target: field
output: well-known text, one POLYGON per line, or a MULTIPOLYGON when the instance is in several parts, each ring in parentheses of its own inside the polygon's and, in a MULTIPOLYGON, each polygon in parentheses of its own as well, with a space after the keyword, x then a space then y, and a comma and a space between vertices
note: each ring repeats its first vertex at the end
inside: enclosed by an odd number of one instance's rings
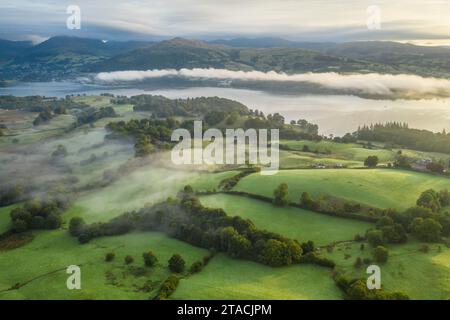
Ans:
POLYGON ((55 230, 56 231, 39 232, 32 242, 20 248, 9 251, 1 252, 0 267, 2 271, 0 275, 0 299, 149 299, 155 295, 161 283, 170 273, 167 267, 167 261, 173 253, 181 254, 188 265, 208 254, 206 250, 196 248, 179 241, 171 239, 160 233, 135 233, 122 236, 97 239, 86 245, 81 245, 65 231, 55 230), (81 269, 81 282, 82 290, 68 290, 66 286, 67 275, 66 268, 70 265, 78 265, 81 269), (157 257, 159 261, 156 267, 142 269, 143 265, 142 253, 151 249, 157 257), (115 260, 109 263, 104 261, 106 252, 114 252, 116 256, 115 260), (129 266, 125 266, 123 260, 126 255, 131 255, 135 261, 129 266), (18 283, 24 285, 17 289, 7 290, 18 283), (151 289, 146 289, 146 284, 151 289))
MULTIPOLYGON (((384 289, 391 291, 401 291, 406 293, 413 299, 431 299, 446 300, 450 298, 450 249, 440 244, 428 244, 429 248, 429 252, 425 253, 420 250, 423 245, 417 242, 411 241, 410 243, 399 245, 393 245, 389 246, 389 258, 387 263, 380 265, 381 269, 381 282, 384 289)), ((328 253, 324 250, 323 254, 333 259, 338 264, 338 270, 344 271, 344 273, 350 277, 367 277, 366 271, 366 267, 356 268, 353 265, 357 257, 366 258, 371 256, 371 249, 369 245, 365 243, 365 250, 360 250, 360 243, 348 243, 336 245, 332 253, 328 253)))
POLYGON ((242 179, 233 190, 242 191, 272 197, 274 188, 282 183, 287 183, 289 187, 289 196, 291 200, 297 202, 302 192, 307 191, 313 196, 323 194, 355 201, 375 207, 405 209, 414 205, 421 192, 431 188, 438 190, 446 188, 450 190, 450 179, 417 172, 391 169, 307 169, 303 170, 283 170, 272 176, 265 176, 258 174, 253 174, 242 179))
POLYGON ((179 171, 169 170, 169 169, 149 167, 130 174, 124 177, 107 187, 94 192, 90 192, 80 197, 73 206, 63 217, 68 221, 71 217, 79 216, 85 219, 87 223, 106 221, 126 211, 135 210, 141 208, 146 204, 153 204, 157 202, 165 200, 168 196, 174 196, 187 184, 191 185, 195 190, 202 191, 211 190, 217 187, 220 181, 225 178, 235 175, 236 171, 231 171, 214 174, 179 171))
POLYGON ((182 280, 172 298, 177 299, 276 299, 280 300, 295 299, 342 299, 342 294, 332 281, 329 269, 306 265, 302 265, 279 268, 273 268, 250 262, 229 259, 223 255, 215 256, 202 272, 182 280))
POLYGON ((333 217, 297 208, 284 208, 276 207, 268 203, 261 201, 238 196, 220 194, 220 195, 203 196, 200 199, 203 204, 209 207, 219 207, 224 209, 228 215, 247 218, 254 222, 257 227, 263 229, 278 233, 303 242, 311 240, 318 245, 325 245, 335 241, 352 240, 355 234, 364 234, 372 225, 368 223, 347 219, 333 217))
POLYGON ((11 226, 10 211, 15 208, 19 206, 17 203, 16 205, 12 205, 4 207, 0 207, 0 234, 4 233, 5 232, 10 229, 11 226))

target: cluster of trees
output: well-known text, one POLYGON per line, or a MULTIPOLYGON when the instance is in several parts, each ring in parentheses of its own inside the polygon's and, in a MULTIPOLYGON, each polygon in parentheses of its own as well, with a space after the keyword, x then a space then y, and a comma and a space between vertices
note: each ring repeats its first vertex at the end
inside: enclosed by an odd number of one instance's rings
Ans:
POLYGON ((88 107, 88 105, 80 102, 76 102, 69 96, 60 99, 52 97, 36 96, 18 97, 10 95, 5 96, 0 96, 0 109, 11 110, 19 110, 31 112, 41 112, 45 110, 51 113, 52 112, 56 114, 65 114, 67 109, 78 108, 82 109, 88 107))
POLYGON ((375 290, 369 290, 366 283, 366 279, 349 279, 340 273, 334 274, 334 279, 337 285, 344 293, 346 299, 353 300, 409 300, 409 297, 405 293, 399 292, 387 292, 383 289, 375 290))
POLYGON ((117 115, 113 107, 105 107, 97 108, 93 107, 91 108, 86 108, 78 113, 77 116, 77 125, 81 125, 93 123, 100 119, 110 117, 117 117, 117 115))
POLYGON ((134 111, 148 111, 153 113, 157 118, 164 118, 176 116, 193 117, 203 116, 212 111, 225 112, 227 113, 236 112, 241 115, 248 114, 249 112, 248 108, 239 102, 223 98, 215 97, 202 97, 182 99, 169 99, 163 96, 147 95, 139 95, 131 97, 119 96, 114 99, 117 104, 130 104, 134 105, 134 111))
POLYGON ((252 116, 248 117, 244 124, 244 129, 279 129, 279 134, 281 139, 296 140, 300 140, 304 139, 309 140, 319 140, 321 139, 318 133, 318 126, 314 124, 309 123, 305 120, 302 119, 295 123, 291 122, 291 124, 285 124, 285 118, 278 113, 270 114, 266 117, 261 112, 258 116, 252 116))
POLYGON ((385 210, 381 219, 379 219, 376 225, 376 229, 367 230, 365 239, 375 247, 387 243, 395 244, 407 242, 407 233, 410 233, 418 239, 422 241, 431 242, 440 242, 443 236, 447 237, 450 236, 450 215, 446 212, 440 210, 450 204, 450 193, 446 190, 437 191, 430 189, 422 193, 416 203, 418 205, 408 209, 402 213, 392 209, 385 210))
POLYGON ((253 173, 261 171, 259 167, 254 167, 252 168, 247 168, 236 175, 228 178, 223 179, 219 184, 219 188, 226 191, 230 190, 235 186, 236 186, 239 181, 243 178, 253 173))
POLYGON ((34 126, 37 126, 43 123, 47 122, 53 118, 53 115, 50 109, 51 108, 45 107, 43 109, 34 120, 33 123, 34 126))
POLYGON ((122 121, 109 123, 106 127, 113 132, 106 137, 111 139, 129 137, 133 137, 135 141, 135 148, 136 156, 144 156, 153 152, 157 148, 165 148, 172 143, 171 140, 172 129, 180 126, 179 122, 170 118, 163 120, 146 119, 136 120, 134 119, 127 122, 122 121))
POLYGON ((372 124, 369 126, 365 126, 358 128, 356 135, 359 140, 374 141, 384 142, 407 147, 416 150, 449 153, 450 151, 450 134, 448 134, 444 131, 440 133, 434 133, 430 131, 409 128, 406 123, 389 122, 384 124, 372 124))
POLYGON ((179 279, 176 275, 172 274, 164 281, 158 293, 154 298, 154 300, 164 300, 169 298, 171 294, 175 291, 179 283, 179 279))
POLYGON ((22 232, 33 229, 56 229, 60 227, 62 222, 61 213, 69 206, 69 200, 67 196, 61 196, 51 198, 41 198, 43 199, 36 198, 28 201, 21 207, 13 209, 10 213, 14 232, 22 232))
POLYGON ((192 192, 190 187, 186 187, 184 191, 179 193, 178 199, 168 199, 167 201, 148 208, 144 208, 136 212, 126 213, 106 223, 87 225, 78 219, 71 223, 70 233, 77 237, 81 243, 86 243, 91 239, 99 236, 123 234, 135 229, 163 231, 172 237, 188 242, 193 245, 227 253, 231 257, 252 260, 272 266, 278 266, 289 265, 293 263, 300 263, 303 251, 301 245, 296 241, 268 231, 257 229, 251 221, 237 217, 230 217, 221 209, 213 209, 202 206, 192 192))
POLYGON ((24 200, 29 190, 30 192, 30 186, 29 186, 25 184, 15 183, 17 184, 9 185, 0 185, 0 206, 7 206, 14 203, 24 200))

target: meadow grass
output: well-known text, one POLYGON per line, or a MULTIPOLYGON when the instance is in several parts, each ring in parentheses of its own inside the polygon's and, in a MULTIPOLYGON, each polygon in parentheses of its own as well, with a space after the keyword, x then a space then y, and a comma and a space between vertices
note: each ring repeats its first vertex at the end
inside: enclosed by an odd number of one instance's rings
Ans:
POLYGON ((403 209, 414 206, 417 199, 422 192, 430 188, 438 190, 446 188, 450 189, 450 179, 428 174, 410 171, 391 169, 306 169, 304 170, 281 170, 276 175, 265 176, 257 173, 248 176, 241 180, 233 190, 247 192, 272 197, 274 189, 281 183, 287 183, 289 187, 289 197, 291 201, 297 202, 302 192, 307 191, 313 196, 323 194, 355 201, 375 207, 385 208, 389 207, 403 209))
POLYGON ((61 230, 37 232, 34 240, 30 243, 14 250, 0 252, 0 299, 148 299, 156 295, 158 288, 170 273, 166 263, 173 253, 179 253, 186 261, 187 266, 209 254, 206 250, 193 247, 183 242, 169 238, 163 234, 155 232, 133 233, 121 236, 98 238, 85 245, 79 244, 76 238, 70 236, 67 231, 61 230), (66 268, 70 265, 78 265, 81 269, 81 290, 68 290, 66 286, 67 275, 66 268), (151 250, 158 258, 157 266, 150 268, 144 268, 142 253, 151 250), (104 258, 107 252, 115 252, 115 259, 111 262, 105 262, 104 258), (22 283, 33 280, 17 290, 4 291, 18 283, 22 283), (126 266, 123 259, 127 255, 131 255, 134 259, 133 263, 126 266))
POLYGON ((375 155, 379 158, 380 162, 394 161, 396 153, 394 151, 385 149, 369 149, 363 148, 361 144, 353 143, 339 143, 323 140, 318 142, 314 141, 302 140, 297 141, 295 140, 283 140, 279 142, 295 150, 302 151, 303 147, 307 146, 311 152, 316 151, 323 153, 329 153, 329 157, 340 159, 358 161, 364 161, 368 156, 375 155))
POLYGON ((235 175, 237 171, 229 171, 215 174, 213 173, 204 173, 181 171, 150 167, 132 173, 120 179, 114 183, 106 187, 86 194, 78 198, 73 205, 64 215, 67 222, 71 217, 79 216, 84 218, 87 223, 106 221, 126 211, 141 209, 146 204, 153 204, 164 200, 170 196, 175 196, 186 185, 191 185, 195 190, 202 191, 211 190, 217 187, 217 186, 222 179, 235 175))
MULTIPOLYGON (((420 250, 424 243, 411 241, 406 244, 398 245, 391 245, 387 246, 389 250, 389 258, 387 263, 381 264, 374 262, 371 263, 381 266, 381 283, 383 288, 389 291, 400 291, 408 294, 411 299, 431 299, 446 300, 450 298, 450 249, 441 244, 428 244, 430 249, 428 253, 425 253, 420 250)), ((337 263, 337 269, 343 272, 347 276, 351 278, 367 278, 366 269, 367 265, 359 268, 354 267, 355 260, 359 257, 364 258, 371 258, 372 249, 366 242, 364 250, 360 250, 360 243, 337 244, 331 253, 324 250, 323 254, 337 263)))
POLYGON ((11 223, 10 213, 12 209, 19 207, 22 204, 16 204, 12 205, 3 207, 0 207, 0 234, 1 234, 9 230, 10 229, 12 224, 11 223))
POLYGON ((284 208, 276 207, 269 203, 253 199, 232 195, 219 194, 199 197, 203 205, 210 207, 219 207, 224 209, 229 216, 238 216, 253 221, 259 229, 264 229, 304 242, 311 240, 317 245, 325 245, 335 241, 352 240, 356 234, 364 234, 366 230, 373 226, 370 223, 335 217, 291 207, 284 208))
POLYGON ((180 281, 178 288, 170 298, 175 299, 276 299, 280 300, 291 299, 342 299, 341 291, 335 286, 330 274, 332 272, 328 269, 311 265, 298 265, 286 267, 274 268, 262 265, 254 262, 231 259, 222 254, 217 254, 201 272, 180 281))

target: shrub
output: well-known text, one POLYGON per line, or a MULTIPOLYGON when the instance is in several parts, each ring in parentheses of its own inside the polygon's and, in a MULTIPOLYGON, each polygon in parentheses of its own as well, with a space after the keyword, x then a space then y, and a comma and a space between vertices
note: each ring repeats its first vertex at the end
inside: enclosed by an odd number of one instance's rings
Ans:
POLYGON ((195 261, 191 266, 189 270, 189 271, 191 274, 199 272, 203 269, 204 265, 201 261, 195 261))
POLYGON ((274 191, 274 198, 273 203, 278 206, 284 206, 288 205, 289 202, 288 197, 288 185, 285 183, 281 183, 274 191))
POLYGON ((377 246, 373 251, 372 253, 373 257, 376 262, 383 263, 387 262, 389 255, 388 249, 382 246, 377 246))
POLYGON ((143 258, 145 266, 150 267, 154 266, 155 265, 157 261, 157 257, 154 255, 152 251, 148 251, 143 253, 143 258))
POLYGON ((174 254, 169 260, 168 262, 169 264, 169 268, 172 272, 179 273, 183 272, 185 267, 185 262, 183 258, 178 254, 174 254))
POLYGON ((75 217, 71 219, 69 223, 69 233, 73 236, 79 236, 82 232, 85 225, 85 224, 84 220, 80 217, 75 217))
POLYGON ((105 256, 105 260, 106 262, 110 262, 114 260, 115 256, 115 254, 111 252, 107 253, 105 256))
POLYGON ((131 255, 127 255, 124 259, 125 264, 131 264, 134 260, 134 259, 131 255))

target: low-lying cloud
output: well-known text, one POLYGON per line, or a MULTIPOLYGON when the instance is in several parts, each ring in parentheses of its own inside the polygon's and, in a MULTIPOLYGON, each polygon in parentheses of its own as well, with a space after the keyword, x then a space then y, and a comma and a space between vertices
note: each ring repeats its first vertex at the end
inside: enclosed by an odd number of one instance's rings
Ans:
POLYGON ((450 79, 443 79, 402 74, 397 75, 372 73, 366 74, 342 74, 334 72, 293 74, 279 73, 272 71, 268 72, 252 71, 233 71, 224 69, 206 68, 196 68, 192 69, 182 69, 178 70, 172 69, 137 71, 127 71, 103 72, 96 75, 96 80, 104 82, 113 82, 142 81, 148 79, 167 77, 192 78, 223 80, 262 81, 312 83, 331 89, 349 91, 358 91, 366 94, 383 95, 390 95, 400 92, 411 92, 423 94, 438 94, 446 91, 450 91, 450 79))

